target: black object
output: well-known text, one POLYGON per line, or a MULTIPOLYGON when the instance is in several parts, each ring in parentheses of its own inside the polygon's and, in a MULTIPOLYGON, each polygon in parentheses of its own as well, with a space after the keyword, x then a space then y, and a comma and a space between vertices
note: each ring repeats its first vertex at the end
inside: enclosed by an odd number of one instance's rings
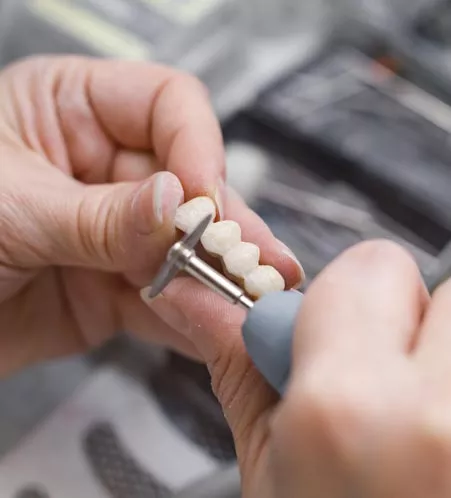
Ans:
POLYGON ((169 498, 173 494, 152 476, 142 469, 138 465, 122 446, 112 427, 107 423, 100 423, 88 429, 83 443, 85 455, 89 461, 92 470, 104 488, 108 491, 112 498, 169 498))
MULTIPOLYGON (((451 236, 451 197, 449 193, 451 185, 451 120, 449 129, 445 129, 402 103, 406 88, 399 84, 400 80, 354 50, 344 48, 326 54, 280 81, 259 96, 255 103, 245 114, 245 118, 260 128, 259 134, 272 148, 277 147, 300 158, 317 172, 330 178, 341 178, 371 196, 381 209, 441 249, 451 236)), ((451 111, 443 103, 443 111, 451 117, 451 111)))
POLYGON ((41 489, 37 487, 32 486, 22 491, 17 494, 16 498, 50 498, 46 491, 41 489))
POLYGON ((451 0, 440 0, 438 1, 432 2, 432 6, 429 6, 421 11, 416 22, 415 21, 414 29, 422 36, 434 42, 447 46, 451 48, 451 0))
POLYGON ((392 35, 389 50, 402 64, 404 73, 414 82, 445 101, 451 106, 451 0, 430 0, 417 12, 414 20, 392 35))
POLYGON ((205 366, 190 361, 175 354, 171 354, 167 363, 152 375, 150 381, 153 393, 156 397, 169 420, 189 439, 220 462, 228 463, 236 461, 236 456, 233 438, 222 411, 221 407, 212 391, 210 376, 205 366))

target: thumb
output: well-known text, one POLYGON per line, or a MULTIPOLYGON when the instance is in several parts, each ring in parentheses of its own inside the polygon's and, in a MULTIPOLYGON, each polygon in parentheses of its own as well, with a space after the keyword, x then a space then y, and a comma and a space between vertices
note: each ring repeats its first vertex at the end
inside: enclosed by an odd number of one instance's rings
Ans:
POLYGON ((1 205, 0 210, 4 211, 2 224, 6 229, 2 236, 4 252, 9 255, 8 265, 28 269, 53 265, 80 266, 116 272, 147 269, 150 274, 160 264, 165 252, 173 241, 175 236, 174 218, 177 207, 183 202, 184 195, 182 186, 176 176, 168 172, 157 173, 142 183, 128 183, 88 186, 82 185, 59 173, 52 171, 33 182, 28 176, 26 181, 12 186, 1 205))

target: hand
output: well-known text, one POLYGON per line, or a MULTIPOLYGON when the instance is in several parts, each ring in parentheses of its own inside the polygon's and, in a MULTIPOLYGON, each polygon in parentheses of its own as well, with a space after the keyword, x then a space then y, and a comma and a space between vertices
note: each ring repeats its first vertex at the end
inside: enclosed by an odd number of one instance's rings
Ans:
POLYGON ((192 77, 158 65, 98 60, 75 57, 31 59, 10 67, 0 75, 0 376, 38 360, 78 352, 99 344, 118 332, 127 331, 198 358, 198 353, 191 341, 163 321, 142 303, 138 290, 149 283, 175 239, 174 215, 179 203, 200 195, 210 195, 225 212, 226 217, 240 222, 247 240, 260 243, 264 260, 277 267, 292 286, 300 279, 301 269, 259 219, 237 199, 228 197, 224 187, 224 153, 220 129, 202 85, 192 77))
MULTIPOLYGON (((451 282, 445 283, 430 299, 414 262, 403 250, 388 242, 372 242, 360 245, 348 251, 322 273, 308 291, 298 320, 293 353, 294 367, 286 396, 280 403, 251 364, 245 352, 240 333, 241 315, 237 312, 223 333, 209 334, 203 325, 224 313, 220 301, 199 286, 191 291, 198 301, 203 297, 203 306, 195 310, 190 309, 187 319, 200 324, 188 334, 210 365, 214 387, 234 433, 243 478, 244 498, 450 498, 451 492, 451 282)), ((172 284, 165 293, 168 303, 188 310, 186 299, 180 292, 188 285, 185 279, 172 284)))

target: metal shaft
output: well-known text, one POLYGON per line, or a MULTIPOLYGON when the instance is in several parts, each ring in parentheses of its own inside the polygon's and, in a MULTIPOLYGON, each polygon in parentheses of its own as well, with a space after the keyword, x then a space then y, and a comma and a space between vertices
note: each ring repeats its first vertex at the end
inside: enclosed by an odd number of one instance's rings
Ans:
POLYGON ((234 305, 238 304, 244 309, 249 310, 253 308, 254 302, 245 294, 243 290, 218 272, 196 256, 195 251, 184 246, 180 243, 174 246, 170 252, 169 258, 173 259, 178 268, 184 271, 198 280, 220 295, 225 299, 234 305))

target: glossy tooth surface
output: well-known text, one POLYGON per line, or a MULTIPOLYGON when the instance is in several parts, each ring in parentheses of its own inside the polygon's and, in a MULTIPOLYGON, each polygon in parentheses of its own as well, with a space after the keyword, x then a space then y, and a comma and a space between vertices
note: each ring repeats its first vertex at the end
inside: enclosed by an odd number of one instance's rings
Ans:
POLYGON ((251 296, 258 299, 269 293, 281 291, 285 290, 285 281, 281 274, 272 266, 259 266, 245 277, 245 291, 251 296))
POLYGON ((241 229, 237 222, 231 221, 224 221, 211 224, 207 229, 201 239, 201 243, 207 252, 215 256, 224 256, 234 247, 240 244, 241 240, 241 229))
POLYGON ((235 246, 224 255, 223 262, 228 273, 240 279, 244 279, 247 275, 258 267, 260 256, 260 249, 255 244, 243 242, 241 242, 235 246))
POLYGON ((216 207, 214 201, 207 197, 198 197, 184 204, 177 209, 175 220, 175 224, 176 228, 187 234, 191 233, 204 218, 208 215, 216 216, 216 207))

